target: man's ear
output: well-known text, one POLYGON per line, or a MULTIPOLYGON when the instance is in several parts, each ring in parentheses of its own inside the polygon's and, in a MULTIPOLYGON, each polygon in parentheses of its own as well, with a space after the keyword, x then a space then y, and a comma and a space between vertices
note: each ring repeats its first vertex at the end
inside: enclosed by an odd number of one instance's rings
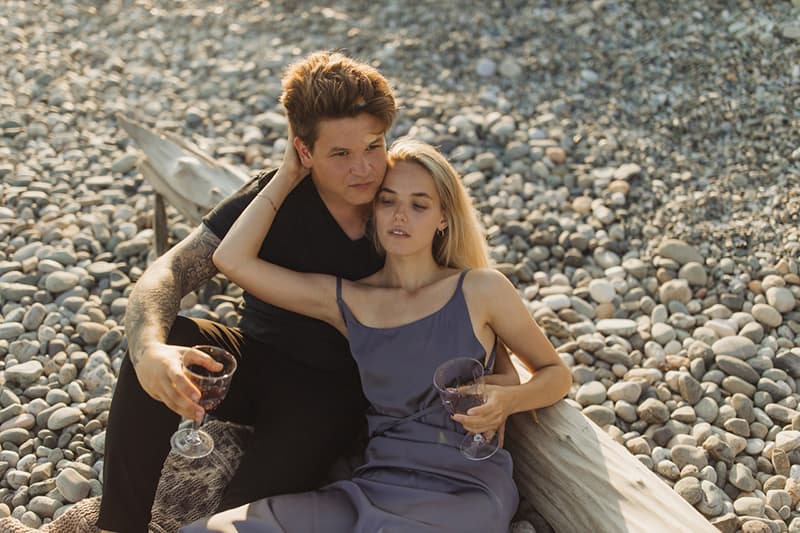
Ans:
POLYGON ((303 167, 311 169, 313 162, 313 158, 311 154, 311 151, 303 141, 296 137, 294 137, 294 146, 297 154, 303 167))

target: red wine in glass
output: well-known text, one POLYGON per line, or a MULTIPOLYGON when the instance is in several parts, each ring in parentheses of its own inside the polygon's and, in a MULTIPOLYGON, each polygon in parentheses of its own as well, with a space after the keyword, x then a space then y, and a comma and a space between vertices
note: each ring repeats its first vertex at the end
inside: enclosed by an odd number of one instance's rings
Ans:
MULTIPOLYGON (((485 403, 484 382, 484 368, 481 362, 475 359, 462 357, 452 359, 438 366, 434 374, 434 385, 439 393, 442 403, 450 414, 466 414, 469 409, 485 403)), ((484 460, 492 456, 498 450, 498 442, 496 434, 492 440, 487 440, 482 434, 467 434, 458 447, 464 456, 472 460, 484 460)))
MULTIPOLYGON (((184 357, 183 366, 185 374, 195 385, 199 389, 201 396, 198 403, 206 413, 213 410, 219 405, 226 395, 233 375, 237 366, 236 358, 229 352, 216 346, 206 345, 199 345, 192 348, 206 354, 223 365, 219 371, 212 371, 199 364, 191 363, 184 357)), ((171 441, 173 451, 187 458, 199 458, 208 455, 214 448, 213 438, 206 432, 198 428, 202 421, 192 420, 192 427, 180 429, 173 434, 171 441)))
POLYGON ((214 378, 220 374, 211 371, 202 366, 193 364, 186 367, 191 376, 201 376, 203 379, 197 380, 190 378, 200 390, 201 397, 198 403, 206 412, 212 411, 219 405, 226 395, 229 384, 223 381, 209 380, 204 378, 214 378))

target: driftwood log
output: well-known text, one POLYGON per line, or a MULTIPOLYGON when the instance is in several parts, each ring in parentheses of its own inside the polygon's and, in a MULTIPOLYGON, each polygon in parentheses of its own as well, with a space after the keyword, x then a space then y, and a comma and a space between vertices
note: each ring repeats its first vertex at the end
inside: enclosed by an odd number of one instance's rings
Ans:
MULTIPOLYGON (((529 502, 557 533, 648 533, 667 532, 714 533, 719 531, 687 502, 601 429, 575 408, 563 401, 534 413, 523 413, 511 417, 507 430, 506 447, 511 451, 515 465, 515 477, 521 496, 529 502)), ((163 201, 169 202, 191 223, 198 224, 204 213, 247 181, 247 176, 237 169, 216 162, 194 145, 176 137, 161 135, 118 115, 123 127, 133 138, 144 153, 139 168, 158 194, 156 206, 156 234, 161 254, 166 248, 166 220, 163 201)), ((523 380, 529 379, 531 373, 516 359, 515 365, 523 380)))
POLYGON ((158 133, 131 119, 117 113, 116 120, 145 155, 138 160, 138 168, 155 192, 154 226, 156 255, 160 256, 167 250, 168 232, 166 210, 166 204, 173 206, 191 226, 199 224, 203 216, 220 201, 237 190, 249 180, 249 175, 235 167, 216 161, 188 140, 166 133, 158 133))

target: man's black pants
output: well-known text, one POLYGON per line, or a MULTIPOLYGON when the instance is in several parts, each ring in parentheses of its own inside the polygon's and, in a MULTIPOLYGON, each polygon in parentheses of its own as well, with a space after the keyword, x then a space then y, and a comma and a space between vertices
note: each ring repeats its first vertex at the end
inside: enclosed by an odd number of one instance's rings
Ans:
MULTIPOLYGON (((244 338, 239 331, 208 320, 186 318, 178 316, 166 343, 183 346, 211 344, 226 348, 237 356, 238 366, 226 398, 214 413, 215 418, 255 426, 255 435, 226 491, 219 510, 229 509, 266 496, 310 490, 322 483, 330 466, 338 456, 343 455, 363 427, 365 402, 355 366, 341 371, 318 370, 295 362, 290 355, 280 354, 269 346, 244 338)), ((131 362, 126 355, 122 363, 109 414, 104 463, 104 486, 98 527, 122 533, 145 533, 162 467, 170 448, 170 438, 181 418, 163 404, 151 398, 140 385, 131 362)))

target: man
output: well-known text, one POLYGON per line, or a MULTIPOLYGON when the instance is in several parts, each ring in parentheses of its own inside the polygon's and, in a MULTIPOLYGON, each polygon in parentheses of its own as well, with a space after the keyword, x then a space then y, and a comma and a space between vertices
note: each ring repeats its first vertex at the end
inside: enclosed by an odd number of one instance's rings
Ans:
MULTIPOLYGON (((180 368, 184 354, 200 355, 189 346, 214 343, 236 354, 239 366, 225 400, 214 413, 218 418, 255 426, 255 436, 224 496, 221 509, 228 509, 268 495, 309 490, 320 484, 334 459, 342 454, 362 427, 365 404, 356 368, 344 338, 329 325, 266 304, 246 294, 240 328, 229 328, 213 322, 177 316, 181 297, 202 285, 217 272, 211 260, 214 250, 243 209, 275 173, 262 173, 211 211, 197 229, 149 267, 131 293, 125 321, 129 352, 122 364, 111 407, 106 442, 103 497, 98 527, 109 532, 146 532, 160 472, 180 416, 197 420, 202 414, 196 390, 180 368)), ((296 139, 294 146, 301 164, 311 172, 286 200, 259 254, 268 260, 299 271, 329 273, 355 280, 374 273, 383 262, 364 234, 373 198, 386 170, 385 135, 396 115, 396 104, 388 83, 375 69, 336 53, 314 53, 291 67, 284 76, 282 101, 296 139)))

